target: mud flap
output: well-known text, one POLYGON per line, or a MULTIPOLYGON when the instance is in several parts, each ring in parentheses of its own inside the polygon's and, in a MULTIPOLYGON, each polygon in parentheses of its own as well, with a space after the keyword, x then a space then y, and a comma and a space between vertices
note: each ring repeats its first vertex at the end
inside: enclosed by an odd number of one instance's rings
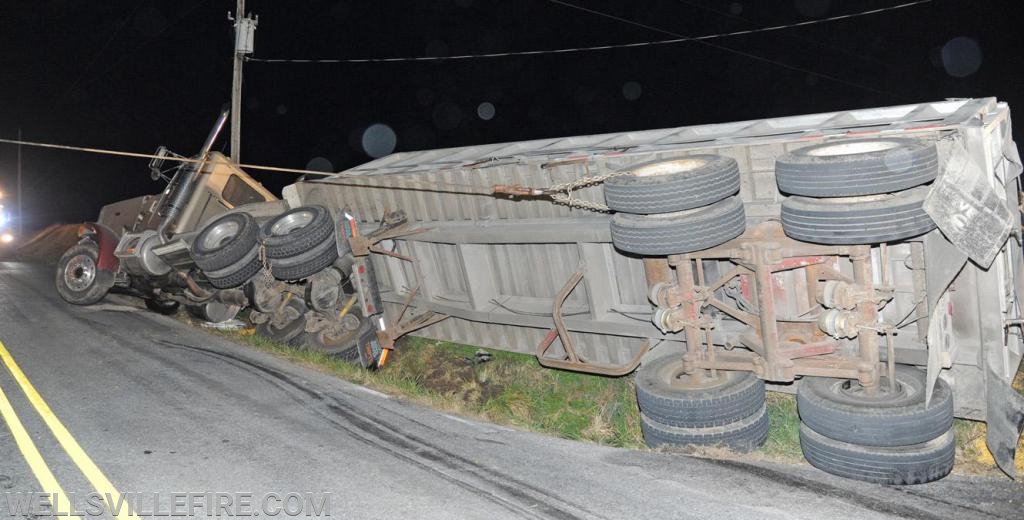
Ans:
POLYGON ((1016 478, 1015 458, 1017 445, 1024 426, 1024 397, 1020 394, 989 365, 986 370, 987 432, 986 440, 987 446, 999 468, 1011 478, 1016 478))
POLYGON ((1004 179, 994 179, 993 172, 979 158, 971 156, 964 141, 952 144, 941 171, 924 203, 924 209, 935 222, 948 240, 980 266, 987 269, 1002 248, 1015 224, 1013 214, 1007 207, 1004 195, 994 187, 995 182, 1004 179))

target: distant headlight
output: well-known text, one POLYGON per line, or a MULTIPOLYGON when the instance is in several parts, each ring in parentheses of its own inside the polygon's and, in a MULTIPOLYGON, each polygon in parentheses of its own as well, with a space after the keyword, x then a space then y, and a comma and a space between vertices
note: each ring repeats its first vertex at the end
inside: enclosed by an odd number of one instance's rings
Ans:
POLYGON ((8 222, 8 218, 5 212, 1 210, 0 211, 0 228, 4 227, 8 222))
POLYGON ((12 234, 8 233, 3 233, 5 234, 0 235, 0 242, 5 243, 10 243, 14 240, 14 236, 12 234))

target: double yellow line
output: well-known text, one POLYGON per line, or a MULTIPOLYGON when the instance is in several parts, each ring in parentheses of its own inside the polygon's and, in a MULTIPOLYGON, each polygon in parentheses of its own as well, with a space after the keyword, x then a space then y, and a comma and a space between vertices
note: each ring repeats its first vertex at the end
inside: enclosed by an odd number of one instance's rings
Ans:
MULTIPOLYGON (((0 358, 31 403, 62 447, 97 492, 102 495, 111 514, 115 514, 115 504, 118 504, 115 517, 119 520, 138 519, 123 504, 119 493, 98 467, 86 453, 54 413, 26 376, 4 345, 0 341, 0 358)), ((0 412, 12 433, 18 447, 44 491, 57 494, 59 500, 70 506, 68 498, 18 417, 4 391, 0 387, 0 412)))

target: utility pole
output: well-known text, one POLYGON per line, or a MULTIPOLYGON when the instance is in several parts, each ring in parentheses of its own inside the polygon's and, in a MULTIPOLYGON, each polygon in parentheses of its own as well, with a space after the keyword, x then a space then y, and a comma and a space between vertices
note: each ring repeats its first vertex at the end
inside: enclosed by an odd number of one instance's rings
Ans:
POLYGON ((22 131, 20 126, 18 132, 17 163, 17 192, 18 214, 18 239, 20 240, 24 237, 23 228, 23 224, 24 220, 22 200, 23 200, 22 191, 22 147, 21 143, 22 139, 22 131))
POLYGON ((233 77, 231 103, 231 126, 230 147, 231 157, 236 163, 240 161, 241 105, 242 99, 241 94, 243 78, 243 68, 245 56, 253 53, 254 35, 258 19, 245 15, 245 0, 237 0, 235 14, 233 18, 229 12, 228 19, 234 22, 235 34, 235 40, 233 62, 233 77))

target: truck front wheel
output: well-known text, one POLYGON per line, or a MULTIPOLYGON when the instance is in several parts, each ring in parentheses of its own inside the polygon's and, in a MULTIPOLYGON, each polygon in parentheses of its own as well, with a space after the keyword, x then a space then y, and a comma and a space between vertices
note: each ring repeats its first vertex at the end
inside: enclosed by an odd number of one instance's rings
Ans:
POLYGON ((69 303, 77 305, 90 305, 96 303, 106 296, 113 284, 113 276, 106 271, 99 269, 97 265, 99 255, 98 246, 88 242, 77 244, 68 250, 61 258, 57 266, 55 283, 57 290, 61 297, 69 303))

